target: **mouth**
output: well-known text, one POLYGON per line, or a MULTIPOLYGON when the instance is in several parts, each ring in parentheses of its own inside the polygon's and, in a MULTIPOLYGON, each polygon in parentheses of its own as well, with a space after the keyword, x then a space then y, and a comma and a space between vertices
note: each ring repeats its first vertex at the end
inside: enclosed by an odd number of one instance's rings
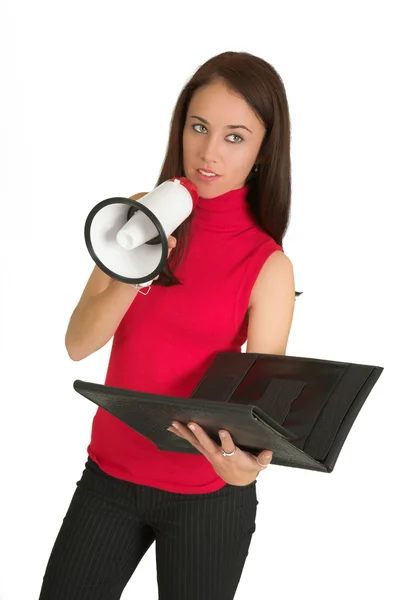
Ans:
POLYGON ((217 179, 221 176, 212 171, 205 169, 196 169, 196 171, 199 177, 203 180, 211 181, 217 179))

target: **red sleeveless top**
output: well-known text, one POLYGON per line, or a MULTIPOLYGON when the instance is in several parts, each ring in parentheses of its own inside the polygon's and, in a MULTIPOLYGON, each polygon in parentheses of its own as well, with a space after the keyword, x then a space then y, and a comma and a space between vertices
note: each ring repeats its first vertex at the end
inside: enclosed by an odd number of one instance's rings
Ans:
MULTIPOLYGON (((105 384, 144 392, 189 398, 220 351, 239 352, 247 339, 247 311, 253 286, 264 263, 273 252, 284 250, 268 234, 255 224, 246 200, 249 185, 210 199, 200 198, 193 215, 191 232, 185 254, 175 273, 183 285, 168 287, 153 285, 148 295, 138 294, 125 314, 114 335, 105 384)), ((120 479, 177 493, 209 493, 219 489, 227 483, 217 475, 210 462, 202 455, 160 451, 150 440, 139 434, 99 406, 93 420, 91 441, 88 447, 88 454, 106 473, 120 479)))

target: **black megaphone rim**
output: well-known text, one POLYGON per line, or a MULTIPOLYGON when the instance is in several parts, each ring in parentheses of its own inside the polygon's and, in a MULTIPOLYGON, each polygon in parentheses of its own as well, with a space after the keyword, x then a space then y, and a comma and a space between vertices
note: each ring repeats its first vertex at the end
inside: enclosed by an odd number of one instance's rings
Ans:
POLYGON ((113 197, 100 202, 92 208, 87 217, 84 228, 84 232, 85 242, 90 255, 99 268, 113 279, 129 284, 133 284, 144 283, 153 279, 163 271, 168 257, 168 239, 159 219, 144 205, 134 200, 122 197, 113 197), (162 253, 159 265, 154 271, 145 276, 137 278, 128 278, 113 272, 101 261, 95 252, 90 237, 90 231, 93 220, 97 213, 106 206, 119 203, 134 207, 145 213, 157 229, 161 239, 162 253))

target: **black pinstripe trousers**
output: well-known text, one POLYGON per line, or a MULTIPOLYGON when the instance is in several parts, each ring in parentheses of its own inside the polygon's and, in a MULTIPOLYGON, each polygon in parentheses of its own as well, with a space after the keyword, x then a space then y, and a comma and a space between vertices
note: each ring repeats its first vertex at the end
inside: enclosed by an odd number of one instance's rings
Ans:
POLYGON ((158 600, 233 600, 247 556, 252 536, 256 529, 255 520, 257 507, 256 482, 246 486, 232 486, 228 484, 218 491, 204 494, 178 494, 117 479, 106 474, 88 457, 82 476, 79 481, 51 552, 44 576, 39 600, 117 600, 149 547, 155 540, 158 592, 158 600))

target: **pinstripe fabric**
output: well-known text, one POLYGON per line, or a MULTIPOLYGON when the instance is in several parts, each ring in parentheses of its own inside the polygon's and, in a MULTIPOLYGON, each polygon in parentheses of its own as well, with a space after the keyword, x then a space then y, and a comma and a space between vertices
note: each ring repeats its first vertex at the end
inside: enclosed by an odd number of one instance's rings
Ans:
POLYGON ((149 547, 155 540, 159 600, 233 600, 240 579, 254 531, 257 506, 256 488, 255 483, 243 487, 227 485, 218 491, 204 494, 178 494, 117 479, 105 474, 89 457, 53 547, 44 576, 39 600, 117 600, 149 547))

